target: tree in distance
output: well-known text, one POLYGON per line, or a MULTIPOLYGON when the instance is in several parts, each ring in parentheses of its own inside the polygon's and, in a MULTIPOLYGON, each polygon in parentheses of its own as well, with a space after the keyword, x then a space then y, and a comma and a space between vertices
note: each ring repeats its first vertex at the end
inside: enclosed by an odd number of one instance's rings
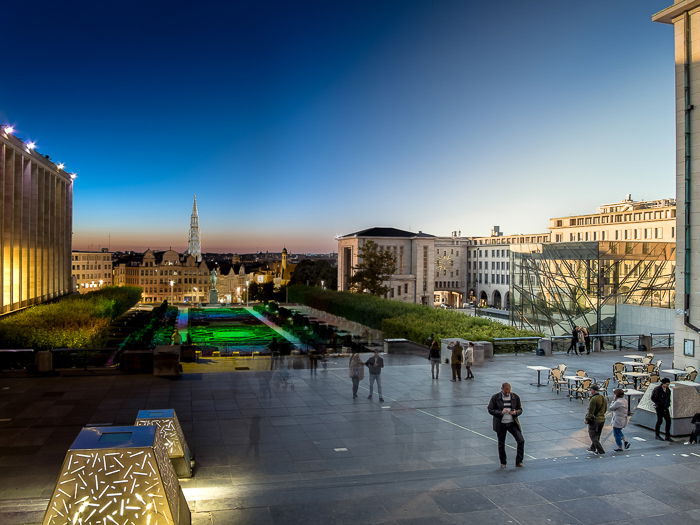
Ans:
POLYGON ((333 290, 337 289, 337 268, 333 267, 330 262, 323 260, 314 261, 308 259, 304 259, 297 265, 291 278, 290 284, 303 284, 309 286, 322 286, 327 289, 333 290))
POLYGON ((361 262, 354 267, 355 273, 350 279, 350 290, 356 293, 368 293, 377 296, 385 296, 388 292, 390 287, 384 284, 396 270, 396 262, 393 254, 386 250, 382 250, 374 241, 368 240, 364 244, 359 251, 359 258, 361 262))

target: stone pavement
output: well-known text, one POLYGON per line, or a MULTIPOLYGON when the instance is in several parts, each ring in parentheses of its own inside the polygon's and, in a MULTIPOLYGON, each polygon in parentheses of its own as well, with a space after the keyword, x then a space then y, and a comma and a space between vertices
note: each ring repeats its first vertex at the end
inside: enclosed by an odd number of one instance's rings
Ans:
MULTIPOLYGON (((615 454, 609 425, 604 430, 606 457, 591 457, 585 452, 589 443, 583 421, 586 404, 552 392, 550 388, 532 386, 537 373, 525 367, 530 364, 552 366, 565 361, 574 372, 579 366, 598 379, 609 377, 612 363, 628 352, 609 352, 587 356, 501 356, 474 370, 475 380, 452 383, 445 364, 438 381, 431 381, 428 360, 413 356, 385 356, 386 366, 382 375, 385 403, 367 399, 368 377, 361 383, 361 396, 353 402, 346 360, 332 360, 316 372, 284 367, 271 371, 229 371, 205 374, 218 366, 216 360, 190 366, 179 381, 141 375, 96 377, 0 378, 0 524, 40 524, 66 449, 84 424, 131 424, 139 408, 175 408, 198 464, 194 479, 181 481, 196 524, 287 524, 368 523, 401 524, 481 523, 500 524, 690 523, 700 520, 700 447, 653 441, 653 431, 632 425, 625 432, 633 447, 625 453, 615 454), (509 448, 509 469, 500 470, 487 402, 507 379, 523 400, 524 413, 521 418, 526 442, 526 467, 513 468, 514 450, 509 448)), ((670 364, 671 354, 658 355, 670 364)))

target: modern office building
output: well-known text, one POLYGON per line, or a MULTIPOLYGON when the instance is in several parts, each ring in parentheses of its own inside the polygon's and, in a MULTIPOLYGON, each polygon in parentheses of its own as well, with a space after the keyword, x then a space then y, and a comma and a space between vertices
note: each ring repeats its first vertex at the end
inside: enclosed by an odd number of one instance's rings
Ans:
POLYGON ((434 301, 434 290, 436 266, 435 236, 420 232, 416 233, 395 228, 375 227, 338 237, 338 288, 341 292, 350 290, 350 280, 357 265, 361 261, 360 250, 366 241, 374 241, 381 249, 390 251, 394 256, 397 268, 396 273, 386 282, 390 289, 388 298, 411 303, 432 305, 434 301))
POLYGON ((669 332, 668 318, 675 301, 675 242, 617 241, 586 241, 579 242, 524 244, 511 245, 511 319, 516 326, 554 335, 570 334, 573 326, 586 326, 590 333, 614 333, 621 313, 631 316, 646 316, 646 325, 642 332, 669 332))
POLYGON ((74 289, 80 293, 85 293, 99 289, 113 284, 113 272, 112 253, 107 251, 107 248, 100 251, 73 251, 71 257, 71 265, 74 289))
POLYGON ((21 141, 15 134, 11 126, 5 126, 0 129, 0 314, 4 314, 70 293, 72 289, 71 264, 72 210, 74 174, 66 172, 62 164, 56 164, 47 157, 38 152, 34 143, 21 141))
POLYGON ((674 365, 678 368, 690 365, 700 368, 700 268, 700 194, 697 168, 700 164, 700 142, 698 134, 700 124, 697 106, 700 101, 700 72, 698 65, 700 54, 700 0, 675 0, 672 5, 652 16, 653 21, 673 25, 674 32, 676 97, 675 113, 676 117, 676 194, 679 208, 676 220, 676 229, 679 233, 677 241, 677 267, 674 365))

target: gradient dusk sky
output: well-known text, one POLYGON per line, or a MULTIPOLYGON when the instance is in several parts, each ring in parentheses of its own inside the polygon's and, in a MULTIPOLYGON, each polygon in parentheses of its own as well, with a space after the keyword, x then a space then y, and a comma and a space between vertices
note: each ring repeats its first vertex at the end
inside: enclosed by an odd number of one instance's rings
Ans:
POLYGON ((517 1, 464 0, 175 2, 43 2, 7 2, 2 8, 3 80, 0 84, 0 123, 14 123, 19 137, 37 142, 38 150, 77 173, 74 198, 74 248, 95 249, 111 243, 111 249, 185 248, 193 193, 198 197, 203 251, 279 251, 284 244, 292 252, 335 251, 334 236, 374 226, 389 226, 445 236, 458 229, 465 235, 486 235, 495 223, 507 234, 546 231, 549 217, 593 212, 598 205, 621 200, 630 192, 636 200, 673 197, 675 193, 674 68, 672 27, 650 22, 650 15, 673 3, 669 0, 517 1))

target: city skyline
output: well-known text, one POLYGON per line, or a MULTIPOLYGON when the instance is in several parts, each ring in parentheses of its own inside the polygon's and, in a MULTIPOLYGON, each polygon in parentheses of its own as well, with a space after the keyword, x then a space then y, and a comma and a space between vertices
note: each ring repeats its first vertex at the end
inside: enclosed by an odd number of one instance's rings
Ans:
POLYGON ((5 38, 18 45, 6 62, 14 81, 0 84, 0 122, 14 125, 19 138, 36 141, 38 150, 75 172, 74 249, 186 249, 192 194, 198 195, 203 251, 246 253, 287 248, 297 253, 334 251, 336 236, 376 225, 446 235, 457 229, 468 235, 486 235, 495 223, 507 234, 546 231, 548 217, 590 213, 602 203, 622 200, 628 192, 639 200, 674 196, 674 96, 671 28, 650 23, 649 16, 667 5, 657 0, 601 2, 564 6, 552 0, 528 7, 512 1, 495 6, 485 3, 371 2, 244 5, 162 9, 159 5, 140 6, 137 18, 129 8, 74 4, 72 9, 49 3, 8 6, 8 20, 40 8, 44 15, 28 28, 12 23, 5 38))

